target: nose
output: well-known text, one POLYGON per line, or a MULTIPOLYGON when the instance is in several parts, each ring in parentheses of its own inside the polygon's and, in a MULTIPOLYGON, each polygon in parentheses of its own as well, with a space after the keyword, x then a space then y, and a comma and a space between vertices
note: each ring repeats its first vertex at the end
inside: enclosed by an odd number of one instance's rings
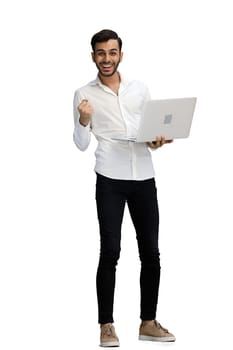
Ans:
POLYGON ((110 60, 110 55, 107 53, 106 52, 104 59, 105 62, 109 62, 110 60))

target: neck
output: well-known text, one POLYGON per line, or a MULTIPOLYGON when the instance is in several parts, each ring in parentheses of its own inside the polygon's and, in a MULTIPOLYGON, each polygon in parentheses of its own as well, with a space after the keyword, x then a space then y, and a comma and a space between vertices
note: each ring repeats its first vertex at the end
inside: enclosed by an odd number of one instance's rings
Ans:
POLYGON ((119 85, 120 83, 120 76, 118 72, 115 72, 113 75, 108 77, 109 76, 102 76, 99 72, 99 77, 102 83, 107 86, 111 88, 113 86, 119 85))

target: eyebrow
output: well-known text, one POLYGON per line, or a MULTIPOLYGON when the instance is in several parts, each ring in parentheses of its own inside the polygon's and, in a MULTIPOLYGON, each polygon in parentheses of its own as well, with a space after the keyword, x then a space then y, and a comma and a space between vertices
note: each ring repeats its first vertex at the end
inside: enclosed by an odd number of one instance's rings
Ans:
POLYGON ((108 52, 117 51, 119 50, 115 48, 113 48, 109 50, 100 49, 94 50, 97 52, 105 52, 110 51, 108 52))

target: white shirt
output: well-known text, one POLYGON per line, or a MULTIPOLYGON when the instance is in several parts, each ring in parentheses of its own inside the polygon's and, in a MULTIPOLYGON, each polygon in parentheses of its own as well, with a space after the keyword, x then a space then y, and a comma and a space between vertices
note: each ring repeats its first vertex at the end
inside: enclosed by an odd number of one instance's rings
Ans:
POLYGON ((142 83, 136 80, 126 81, 122 76, 118 95, 114 93, 111 89, 101 83, 98 77, 95 80, 75 91, 74 100, 74 118, 75 126, 73 135, 74 141, 78 148, 83 151, 88 148, 91 138, 91 132, 95 135, 98 145, 95 154, 96 158, 95 171, 100 174, 113 179, 132 180, 144 180, 154 177, 154 170, 150 151, 145 143, 137 143, 126 141, 120 141, 112 140, 113 137, 123 136, 130 137, 136 135, 144 104, 150 97, 147 87, 142 83), (79 114, 77 108, 83 99, 87 99, 94 110, 91 121, 86 127, 82 126, 79 121, 79 114))

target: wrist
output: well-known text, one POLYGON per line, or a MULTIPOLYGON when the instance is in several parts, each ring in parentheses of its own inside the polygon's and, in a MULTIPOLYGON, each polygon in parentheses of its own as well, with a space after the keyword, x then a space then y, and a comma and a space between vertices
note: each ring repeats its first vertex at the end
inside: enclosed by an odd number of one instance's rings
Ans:
POLYGON ((84 122, 80 117, 79 119, 79 123, 84 127, 86 127, 88 124, 88 122, 84 122))

